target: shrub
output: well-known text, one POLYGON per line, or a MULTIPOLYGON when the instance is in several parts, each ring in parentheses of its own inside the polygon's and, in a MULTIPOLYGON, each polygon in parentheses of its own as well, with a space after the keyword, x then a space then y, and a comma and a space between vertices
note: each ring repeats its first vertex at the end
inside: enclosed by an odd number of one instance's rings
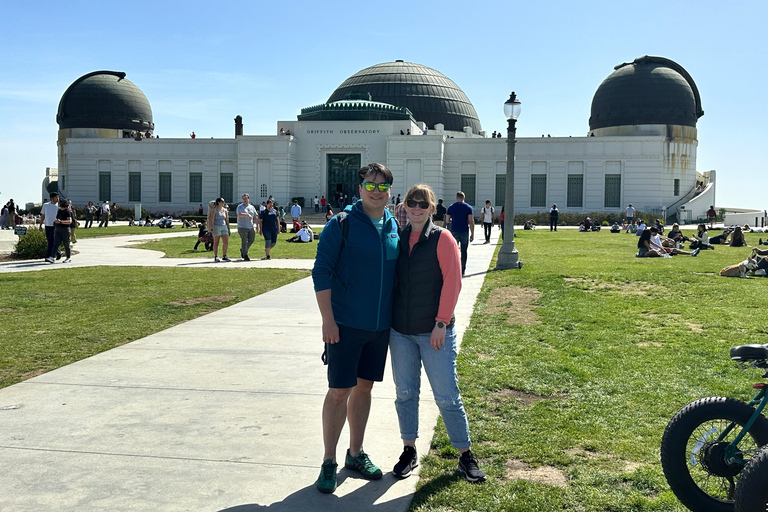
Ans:
POLYGON ((26 235, 21 235, 11 256, 18 259, 42 259, 46 256, 48 242, 44 231, 40 231, 36 229, 28 229, 26 235))

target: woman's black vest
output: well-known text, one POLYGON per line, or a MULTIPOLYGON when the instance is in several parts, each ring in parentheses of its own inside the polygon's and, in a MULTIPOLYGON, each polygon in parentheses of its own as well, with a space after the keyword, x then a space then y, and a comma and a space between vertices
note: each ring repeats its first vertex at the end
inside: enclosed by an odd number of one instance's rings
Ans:
MULTIPOLYGON (((437 254, 437 248, 442 228, 436 226, 429 220, 425 225, 417 242, 410 253, 408 244, 411 233, 412 225, 408 225, 401 234, 400 252, 396 267, 397 280, 395 289, 392 326, 398 333, 413 335, 431 333, 435 325, 443 283, 442 272, 439 265, 437 254)), ((454 325, 452 317, 450 325, 454 325)))

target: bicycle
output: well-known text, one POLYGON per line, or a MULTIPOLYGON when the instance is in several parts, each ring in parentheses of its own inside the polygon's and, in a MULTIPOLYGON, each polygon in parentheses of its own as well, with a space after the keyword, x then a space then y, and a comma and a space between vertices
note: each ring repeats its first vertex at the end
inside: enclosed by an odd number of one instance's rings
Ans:
POLYGON ((756 455, 751 458, 740 475, 739 480, 734 499, 735 512, 765 512, 768 508, 768 447, 763 447, 756 455))
MULTIPOLYGON (((758 392, 748 403, 725 397, 708 397, 697 400, 686 405, 670 420, 663 434, 661 445, 661 461, 665 477, 673 492, 683 505, 694 512, 734 512, 734 500, 737 478, 751 457, 764 445, 768 444, 768 420, 762 413, 768 402, 768 384, 758 383, 752 386, 758 392)), ((741 368, 760 368, 764 370, 763 378, 768 379, 768 345, 744 345, 730 348, 730 358, 740 364, 741 368)))

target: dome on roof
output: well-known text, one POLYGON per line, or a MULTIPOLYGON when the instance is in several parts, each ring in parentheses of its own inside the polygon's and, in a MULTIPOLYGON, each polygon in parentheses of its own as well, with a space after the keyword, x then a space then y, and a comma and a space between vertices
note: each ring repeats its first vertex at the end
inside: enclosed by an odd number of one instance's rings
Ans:
POLYGON ((591 130, 602 128, 630 125, 643 125, 660 124, 696 127, 697 119, 703 115, 699 93, 695 83, 685 69, 674 61, 661 57, 643 56, 630 63, 624 63, 615 67, 615 71, 604 80, 598 88, 593 98, 589 123, 591 130))
POLYGON ((450 79, 434 69, 418 64, 404 62, 398 61, 378 64, 364 69, 356 73, 343 82, 328 99, 327 104, 345 99, 349 93, 369 93, 373 101, 408 109, 416 120, 425 122, 429 128, 439 123, 444 124, 446 130, 455 131, 462 131, 465 126, 471 126, 474 133, 478 133, 482 129, 475 109, 464 92, 450 79))
POLYGON ((84 75, 71 84, 60 100, 56 119, 60 129, 77 128, 101 128, 146 131, 154 129, 151 107, 145 95, 134 83, 127 79, 125 72, 105 71, 98 71, 84 75))

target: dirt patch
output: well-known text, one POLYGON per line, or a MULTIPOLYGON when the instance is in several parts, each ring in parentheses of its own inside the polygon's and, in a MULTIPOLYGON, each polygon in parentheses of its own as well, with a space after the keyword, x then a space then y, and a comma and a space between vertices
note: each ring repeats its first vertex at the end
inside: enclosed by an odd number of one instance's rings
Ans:
POLYGON ((613 455, 579 449, 570 449, 563 452, 566 454, 574 457, 592 460, 601 460, 619 464, 623 473, 630 473, 640 468, 642 464, 634 461, 629 461, 616 457, 613 455))
POLYGON ((25 380, 30 379, 36 377, 45 373, 50 370, 49 369, 43 369, 39 369, 28 372, 22 375, 22 379, 25 380))
POLYGON ((609 292, 627 295, 648 295, 650 291, 661 289, 658 286, 643 282, 613 283, 604 282, 592 279, 578 278, 571 278, 567 277, 563 280, 589 293, 600 292, 609 292))
POLYGON ((5 307, 4 308, 0 308, 0 312, 9 312, 14 310, 13 308, 5 307))
POLYGON ((530 405, 546 398, 542 396, 513 389, 507 388, 494 393, 490 393, 489 396, 492 400, 499 402, 500 401, 514 400, 524 406, 530 406, 530 405))
POLYGON ((480 353, 478 355, 478 359, 483 360, 492 359, 495 357, 493 356, 488 354, 480 353))
POLYGON ((540 323, 539 319, 532 304, 541 297, 541 292, 533 288, 528 288, 512 286, 502 287, 492 290, 486 305, 486 312, 492 314, 507 314, 507 320, 509 324, 526 325, 534 325, 540 323))
POLYGON ((636 344, 639 347, 648 347, 652 346, 655 347, 659 347, 663 345, 660 342, 648 341, 646 342, 640 342, 636 344))
POLYGON ((506 480, 525 480, 554 486, 563 487, 567 486, 568 481, 564 473, 560 470, 551 466, 541 466, 534 468, 519 460, 513 459, 509 459, 506 463, 506 468, 504 478, 506 480))
POLYGON ((235 299, 235 296, 215 296, 211 297, 207 297, 190 299, 183 299, 171 302, 170 304, 176 306, 186 306, 198 304, 203 303, 215 303, 226 302, 235 299))
POLYGON ((698 333, 703 332, 703 327, 702 325, 688 322, 686 324, 691 330, 692 331, 698 333))
POLYGON ((36 334, 44 334, 48 331, 42 330, 37 330, 33 332, 36 334))

